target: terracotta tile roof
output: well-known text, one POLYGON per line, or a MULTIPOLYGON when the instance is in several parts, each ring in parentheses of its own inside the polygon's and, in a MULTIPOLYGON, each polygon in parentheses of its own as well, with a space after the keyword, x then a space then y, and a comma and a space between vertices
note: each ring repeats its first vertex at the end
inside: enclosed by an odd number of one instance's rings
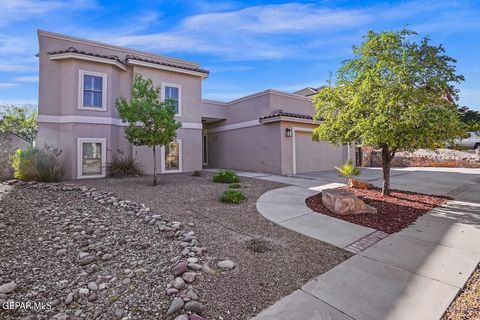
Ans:
POLYGON ((68 49, 64 50, 49 52, 47 53, 50 55, 54 55, 68 53, 75 53, 90 56, 114 60, 120 63, 120 64, 125 65, 125 61, 122 61, 118 56, 114 55, 106 55, 96 54, 79 50, 74 47, 69 47, 68 49))
POLYGON ((180 65, 174 64, 153 60, 142 58, 138 56, 128 55, 126 56, 125 60, 121 60, 118 56, 114 55, 104 55, 87 52, 79 50, 74 47, 67 48, 69 49, 50 52, 47 53, 50 55, 54 55, 68 53, 73 53, 91 56, 94 57, 109 59, 116 61, 123 65, 127 65, 129 60, 134 60, 151 63, 166 66, 180 69, 193 71, 202 73, 209 74, 209 71, 203 69, 197 68, 188 67, 180 65))
POLYGON ((259 120, 269 119, 271 118, 280 117, 284 117, 297 118, 304 119, 313 120, 313 116, 309 115, 293 113, 288 112, 284 112, 281 110, 277 110, 266 116, 262 116, 259 120))
POLYGON ((198 68, 194 68, 173 64, 159 61, 147 59, 136 56, 131 55, 127 55, 126 57, 126 61, 128 64, 128 60, 134 60, 151 63, 170 67, 193 71, 202 73, 209 74, 209 71, 207 70, 202 69, 198 68))

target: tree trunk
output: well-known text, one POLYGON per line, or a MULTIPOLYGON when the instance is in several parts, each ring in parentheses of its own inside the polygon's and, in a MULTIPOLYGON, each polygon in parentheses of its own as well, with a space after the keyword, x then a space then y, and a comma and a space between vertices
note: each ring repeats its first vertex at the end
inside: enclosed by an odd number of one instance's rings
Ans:
POLYGON ((154 161, 153 176, 153 186, 156 186, 157 184, 157 166, 156 153, 156 149, 154 145, 153 148, 153 157, 154 161))
POLYGON ((390 195, 390 176, 391 162, 395 154, 395 151, 391 151, 386 147, 382 147, 382 162, 383 180, 382 193, 385 197, 386 196, 390 195))

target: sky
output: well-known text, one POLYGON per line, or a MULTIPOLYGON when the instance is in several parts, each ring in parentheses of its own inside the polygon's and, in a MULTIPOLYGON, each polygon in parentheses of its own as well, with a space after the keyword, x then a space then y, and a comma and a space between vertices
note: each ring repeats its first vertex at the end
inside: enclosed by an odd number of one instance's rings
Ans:
POLYGON ((35 55, 38 51, 37 29, 50 31, 194 61, 210 71, 210 77, 203 82, 203 98, 226 101, 270 88, 290 92, 309 86, 316 87, 323 85, 333 77, 343 61, 352 57, 352 45, 358 45, 368 30, 399 30, 405 27, 417 31, 420 36, 430 36, 433 45, 443 44, 447 55, 457 58, 457 71, 465 76, 465 80, 460 86, 460 104, 480 111, 480 1, 435 1, 425 0, 403 1, 317 1, 293 2, 271 1, 199 1, 195 0, 183 1, 112 1, 78 0, 70 1, 48 0, 0 0, 0 103, 17 104, 36 104, 38 95, 38 61, 35 55))

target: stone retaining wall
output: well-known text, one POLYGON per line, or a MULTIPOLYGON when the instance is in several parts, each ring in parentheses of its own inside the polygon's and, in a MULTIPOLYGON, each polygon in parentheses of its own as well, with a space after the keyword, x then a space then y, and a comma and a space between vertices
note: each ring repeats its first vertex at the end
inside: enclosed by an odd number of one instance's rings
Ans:
MULTIPOLYGON (((474 168, 480 168, 480 160, 476 154, 472 152, 460 151, 447 149, 429 150, 420 149, 412 153, 408 152, 399 152, 392 161, 392 167, 451 167, 474 168)), ((382 162, 381 157, 381 151, 366 146, 362 151, 362 166, 381 167, 382 162)))

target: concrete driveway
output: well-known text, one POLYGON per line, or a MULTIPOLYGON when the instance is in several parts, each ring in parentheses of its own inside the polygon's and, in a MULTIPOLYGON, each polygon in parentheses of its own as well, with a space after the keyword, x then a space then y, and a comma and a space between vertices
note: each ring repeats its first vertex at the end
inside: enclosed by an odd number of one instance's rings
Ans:
MULTIPOLYGON (((240 175, 286 183, 293 186, 268 191, 257 200, 257 210, 266 218, 285 227, 314 238, 347 249, 360 243, 361 248, 354 256, 327 272, 313 279, 291 294, 260 313, 254 320, 325 319, 362 320, 438 320, 465 283, 480 261, 480 169, 442 168, 392 168, 391 188, 431 194, 446 195, 456 199, 436 208, 418 219, 414 224, 395 234, 371 240, 377 231, 309 211, 304 202, 305 198, 323 189, 336 187, 345 180, 334 171, 300 174, 294 177, 285 177, 255 173, 240 173, 240 175), (353 245, 345 246, 351 240, 357 239, 353 245)), ((364 168, 360 177, 378 186, 382 185, 382 173, 380 168, 364 168)))
MULTIPOLYGON (((480 169, 456 168, 433 168, 409 167, 407 168, 393 168, 391 171, 391 188, 430 194, 453 196, 456 200, 465 201, 480 201, 480 169)), ((334 169, 330 171, 314 172, 298 174, 294 177, 312 180, 325 184, 334 182, 345 183, 345 178, 341 177, 334 169)), ((361 175, 357 178, 368 181, 379 187, 381 187, 383 181, 381 168, 362 168, 361 175)))

